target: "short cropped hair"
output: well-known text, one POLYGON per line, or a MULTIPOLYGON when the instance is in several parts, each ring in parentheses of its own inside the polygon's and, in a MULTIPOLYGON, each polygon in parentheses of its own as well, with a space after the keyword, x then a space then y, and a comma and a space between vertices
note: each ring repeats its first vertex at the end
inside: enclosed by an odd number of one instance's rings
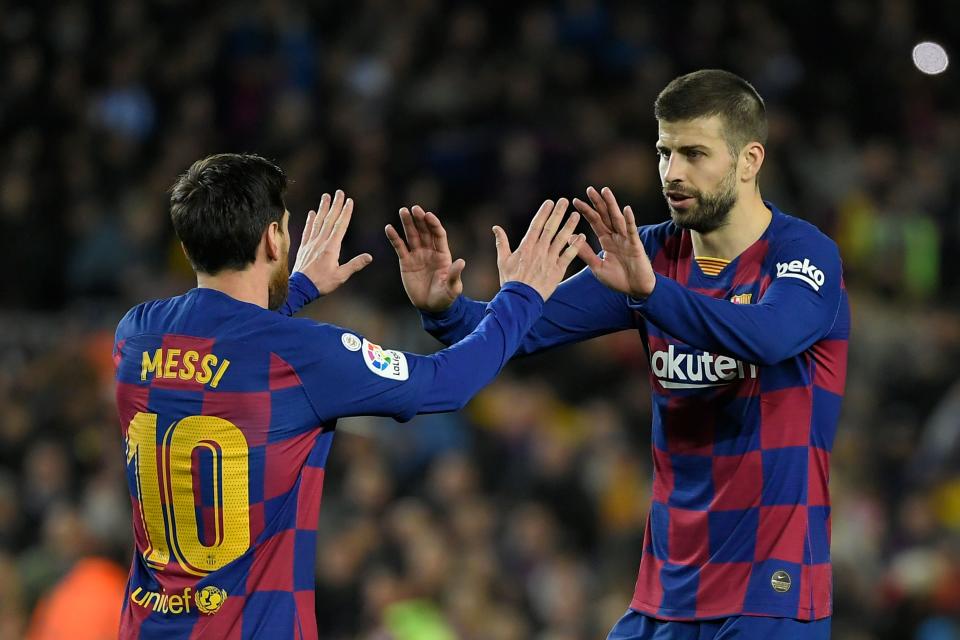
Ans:
POLYGON ((675 78, 661 92, 655 100, 654 113, 657 120, 671 122, 692 120, 703 117, 718 116, 722 119, 725 138, 732 155, 736 157, 745 145, 754 141, 766 144, 768 129, 764 102, 754 87, 744 79, 728 71, 716 69, 703 69, 675 78))
POLYGON ((214 275, 225 269, 241 270, 255 261, 256 251, 264 231, 273 222, 280 222, 286 209, 283 197, 287 187, 287 177, 279 166, 259 156, 251 154, 217 154, 199 160, 180 176, 170 190, 170 214, 174 228, 195 271, 214 275))

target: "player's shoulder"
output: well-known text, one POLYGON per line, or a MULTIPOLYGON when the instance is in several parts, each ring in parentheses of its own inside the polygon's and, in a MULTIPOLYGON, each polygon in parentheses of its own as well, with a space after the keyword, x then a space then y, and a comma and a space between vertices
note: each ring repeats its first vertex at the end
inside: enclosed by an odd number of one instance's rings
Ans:
POLYGON ((333 324, 318 321, 307 318, 289 318, 283 317, 283 321, 276 324, 271 331, 274 351, 287 353, 292 361, 312 360, 335 354, 341 350, 352 351, 359 351, 363 342, 363 337, 353 330, 333 324))
POLYGON ((801 244, 819 246, 837 251, 837 246, 834 240, 811 222, 781 210, 771 203, 767 202, 768 206, 773 214, 773 223, 775 227, 770 237, 770 242, 774 247, 801 244))
POLYGON ((164 317, 169 316, 171 311, 182 305, 184 296, 150 300, 139 304, 128 310, 118 323, 116 331, 116 340, 119 341, 131 336, 151 331, 159 316, 164 317))
POLYGON ((674 242, 679 241, 682 235, 682 229, 670 219, 660 223, 640 226, 638 230, 642 241, 648 253, 655 252, 661 248, 674 242))

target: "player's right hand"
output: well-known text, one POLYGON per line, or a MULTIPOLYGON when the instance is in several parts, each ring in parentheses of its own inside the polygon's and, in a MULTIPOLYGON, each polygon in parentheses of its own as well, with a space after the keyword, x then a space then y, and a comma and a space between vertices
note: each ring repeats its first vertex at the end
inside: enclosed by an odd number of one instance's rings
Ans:
POLYGON ((508 238, 502 227, 494 226, 493 231, 496 239, 497 259, 501 285, 509 281, 520 281, 534 288, 544 300, 548 299, 563 278, 567 268, 577 254, 580 246, 585 242, 585 235, 573 233, 579 220, 579 214, 574 210, 563 224, 564 215, 570 203, 566 198, 561 198, 555 203, 551 200, 544 201, 532 220, 527 232, 515 251, 511 250, 508 238))
POLYGON ((308 214, 293 271, 303 273, 313 282, 321 295, 330 293, 348 280, 351 276, 371 263, 373 259, 369 253, 361 254, 341 265, 340 256, 342 241, 351 219, 353 210, 353 200, 346 197, 343 191, 337 190, 332 199, 329 194, 323 194, 319 207, 316 211, 311 210, 308 214))
POLYGON ((416 205, 411 208, 401 208, 399 212, 406 241, 398 233, 390 223, 385 228, 386 236, 398 255, 403 286, 413 305, 422 311, 439 312, 446 310, 462 292, 463 287, 461 275, 466 263, 463 259, 453 260, 447 241, 447 235, 437 216, 416 205))

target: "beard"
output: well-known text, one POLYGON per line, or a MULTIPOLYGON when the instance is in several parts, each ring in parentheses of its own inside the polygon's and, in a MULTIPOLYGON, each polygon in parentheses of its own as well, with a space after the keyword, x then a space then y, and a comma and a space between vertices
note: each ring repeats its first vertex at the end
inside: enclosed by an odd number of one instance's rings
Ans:
POLYGON ((285 259, 277 268, 271 276, 268 291, 268 310, 275 311, 280 308, 287 298, 289 289, 289 280, 288 265, 285 259))
POLYGON ((696 203, 683 210, 674 208, 668 203, 673 222, 682 228, 704 234, 714 231, 727 224, 730 212, 737 201, 735 168, 723 178, 715 193, 705 194, 700 191, 691 191, 674 189, 670 191, 680 191, 685 195, 695 199, 696 203))

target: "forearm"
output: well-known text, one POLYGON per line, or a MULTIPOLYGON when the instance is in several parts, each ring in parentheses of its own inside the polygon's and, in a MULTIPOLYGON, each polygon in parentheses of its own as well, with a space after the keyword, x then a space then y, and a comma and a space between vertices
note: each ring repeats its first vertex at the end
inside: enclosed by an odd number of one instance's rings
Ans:
POLYGON ((488 305, 482 305, 484 317, 476 324, 475 329, 454 345, 425 358, 420 366, 431 367, 432 380, 425 386, 417 413, 426 413, 455 410, 463 407, 477 392, 494 378, 515 352, 524 337, 542 313, 543 301, 534 289, 520 283, 508 283, 488 305))
POLYGON ((780 283, 757 304, 740 305, 691 291, 666 276, 657 275, 657 283, 652 294, 644 300, 630 298, 630 306, 666 333, 696 348, 730 355, 738 359, 765 365, 774 364, 806 350, 829 329, 835 319, 839 303, 839 293, 825 297, 780 283))
POLYGON ((287 298, 281 307, 277 309, 277 312, 288 317, 293 315, 309 303, 319 298, 320 294, 316 287, 313 283, 307 276, 300 272, 295 272, 290 276, 289 283, 289 288, 287 298))
MULTIPOLYGON (((636 326, 634 312, 627 306, 627 296, 610 290, 597 280, 588 269, 584 269, 561 284, 543 307, 543 315, 525 335, 515 355, 527 355, 547 349, 636 326)), ((451 344, 469 333, 481 321, 487 303, 474 301, 461 295, 448 310, 439 314, 421 313, 422 322, 425 329, 445 344, 451 344)))

